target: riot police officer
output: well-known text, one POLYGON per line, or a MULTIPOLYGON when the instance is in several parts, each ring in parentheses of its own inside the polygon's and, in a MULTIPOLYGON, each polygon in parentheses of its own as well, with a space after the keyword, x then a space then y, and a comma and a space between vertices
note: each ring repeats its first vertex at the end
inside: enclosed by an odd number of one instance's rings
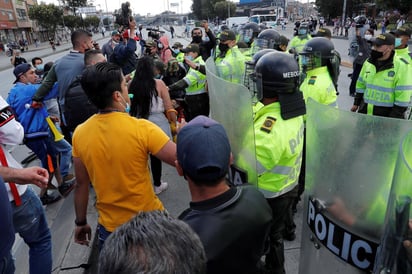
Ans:
POLYGON ((261 107, 257 107, 254 119, 254 127, 258 170, 247 170, 258 174, 258 188, 264 195, 273 210, 273 226, 270 232, 270 250, 265 259, 267 273, 284 273, 284 252, 283 235, 285 227, 285 217, 297 194, 297 187, 302 155, 303 141, 303 116, 306 111, 302 93, 299 90, 299 67, 293 56, 286 53, 270 52, 263 55, 256 63, 254 77, 256 84, 257 98, 261 107))
POLYGON ((312 38, 310 34, 309 33, 309 27, 306 23, 302 23, 297 30, 297 35, 293 37, 289 44, 289 48, 288 49, 291 53, 298 54, 302 51, 304 45, 312 38))
POLYGON ((339 67, 336 68, 335 52, 333 43, 329 40, 323 37, 315 37, 307 42, 304 46, 300 55, 300 60, 305 77, 300 87, 304 96, 306 102, 308 98, 311 98, 318 102, 323 104, 336 106, 337 94, 334 83, 337 82, 337 74, 336 69, 339 70, 339 67))
POLYGON ((253 22, 251 22, 244 25, 241 30, 240 33, 239 41, 245 42, 248 46, 250 48, 251 48, 255 38, 257 37, 260 31, 259 26, 259 25, 253 22))
POLYGON ((278 51, 282 51, 279 47, 281 43, 281 36, 276 30, 272 29, 268 29, 264 30, 260 33, 259 34, 255 40, 255 44, 254 48, 255 52, 256 52, 263 49, 274 49, 278 51))

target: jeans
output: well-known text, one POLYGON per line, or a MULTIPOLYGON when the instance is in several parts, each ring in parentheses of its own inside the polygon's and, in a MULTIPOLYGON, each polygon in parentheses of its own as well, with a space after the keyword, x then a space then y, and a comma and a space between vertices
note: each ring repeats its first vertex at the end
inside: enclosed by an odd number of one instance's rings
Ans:
POLYGON ((0 258, 0 274, 14 274, 15 270, 14 260, 13 260, 11 252, 9 252, 9 253, 6 257, 2 258, 0 258))
POLYGON ((39 138, 34 138, 26 139, 25 142, 26 146, 34 152, 41 162, 42 163, 42 167, 46 169, 50 172, 51 172, 51 168, 49 165, 48 160, 48 156, 50 156, 52 161, 53 166, 53 170, 55 166, 56 168, 56 153, 49 137, 43 137, 39 138))
POLYGON ((106 239, 110 236, 111 232, 107 231, 104 226, 103 226, 100 224, 98 224, 98 236, 99 244, 98 242, 99 251, 101 251, 104 246, 104 243, 106 239))
POLYGON ((54 148, 56 152, 60 154, 60 168, 61 176, 64 177, 68 175, 71 161, 72 151, 72 146, 64 139, 61 140, 53 143, 54 148))
POLYGON ((50 230, 49 230, 42 204, 40 200, 32 189, 28 187, 25 193, 21 197, 22 205, 16 206, 14 202, 11 203, 13 212, 13 221, 15 229, 23 239, 25 243, 29 246, 29 258, 30 274, 50 274, 52 269, 52 247, 50 230))

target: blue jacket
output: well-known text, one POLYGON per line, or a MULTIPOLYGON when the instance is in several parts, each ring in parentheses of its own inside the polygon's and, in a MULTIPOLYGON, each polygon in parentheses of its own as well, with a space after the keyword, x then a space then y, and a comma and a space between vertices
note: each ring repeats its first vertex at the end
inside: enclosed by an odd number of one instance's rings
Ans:
MULTIPOLYGON (((49 128, 47 123, 45 119, 48 116, 47 111, 44 106, 40 109, 26 108, 26 104, 31 105, 33 96, 36 92, 40 85, 41 84, 26 84, 18 82, 10 91, 9 95, 7 99, 7 103, 11 106, 17 116, 17 120, 21 123, 24 129, 25 138, 31 138, 47 136, 49 135, 49 128)), ((46 100, 57 97, 58 91, 57 82, 53 87, 51 92, 43 99, 46 100)))
POLYGON ((118 44, 114 49, 110 59, 109 61, 118 65, 122 68, 123 74, 126 75, 130 73, 136 69, 137 59, 135 52, 137 48, 136 40, 132 39, 128 39, 128 41, 126 45, 122 44, 118 44))

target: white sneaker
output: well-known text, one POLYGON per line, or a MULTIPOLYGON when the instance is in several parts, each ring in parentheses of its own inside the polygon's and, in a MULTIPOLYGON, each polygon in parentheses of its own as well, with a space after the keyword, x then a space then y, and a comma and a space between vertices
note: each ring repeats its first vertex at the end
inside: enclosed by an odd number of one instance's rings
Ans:
POLYGON ((168 187, 168 183, 166 182, 161 181, 161 185, 159 186, 154 186, 154 191, 156 195, 160 194, 161 193, 167 189, 168 187))

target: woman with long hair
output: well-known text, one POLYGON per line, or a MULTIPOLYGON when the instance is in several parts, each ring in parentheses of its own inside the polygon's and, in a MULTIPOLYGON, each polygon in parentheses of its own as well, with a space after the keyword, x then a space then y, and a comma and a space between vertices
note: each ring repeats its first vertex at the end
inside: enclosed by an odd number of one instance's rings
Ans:
MULTIPOLYGON (((171 131, 169 122, 176 124, 176 112, 173 107, 172 104, 167 87, 162 80, 155 79, 154 70, 154 63, 152 58, 148 57, 143 57, 138 60, 134 77, 129 86, 129 93, 134 94, 131 103, 130 115, 140 118, 146 119, 157 125, 171 138, 171 131)), ((161 181, 162 165, 161 161, 152 155, 150 155, 151 163, 151 169, 155 192, 157 195, 167 189, 168 185, 167 183, 161 181)))

